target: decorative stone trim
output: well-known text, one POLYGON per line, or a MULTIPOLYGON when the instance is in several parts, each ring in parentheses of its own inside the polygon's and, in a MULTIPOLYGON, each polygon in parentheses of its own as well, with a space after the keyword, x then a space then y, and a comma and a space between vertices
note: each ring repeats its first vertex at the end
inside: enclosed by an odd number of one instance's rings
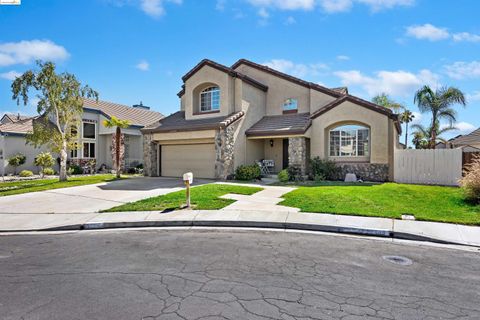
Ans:
MULTIPOLYGON (((235 141, 234 136, 236 130, 238 126, 238 121, 237 123, 216 130, 215 139, 215 153, 216 151, 215 160, 215 178, 225 180, 234 173, 234 145, 235 141)), ((232 122, 238 119, 239 118, 235 118, 232 122)), ((226 119, 226 121, 230 119, 226 119)))
POLYGON ((362 179, 363 181, 380 182, 384 182, 389 181, 389 164, 359 163, 337 163, 337 165, 340 169, 338 175, 335 177, 339 180, 344 180, 347 173, 352 173, 356 175, 358 179, 362 179))
POLYGON ((307 142, 305 137, 290 137, 289 140, 288 152, 289 154, 289 166, 295 166, 300 168, 300 172, 302 176, 306 176, 307 166, 307 142))
POLYGON ((144 176, 158 176, 157 167, 157 144, 153 140, 153 134, 149 133, 143 135, 143 147, 144 169, 144 176))

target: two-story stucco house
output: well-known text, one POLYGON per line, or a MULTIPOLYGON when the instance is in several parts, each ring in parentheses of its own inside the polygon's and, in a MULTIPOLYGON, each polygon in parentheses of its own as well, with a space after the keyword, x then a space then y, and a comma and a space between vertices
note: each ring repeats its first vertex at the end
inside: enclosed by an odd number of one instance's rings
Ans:
POLYGON ((145 174, 152 176, 180 176, 185 172, 192 171, 195 177, 225 179, 232 175, 236 167, 243 164, 253 164, 262 159, 274 160, 274 173, 291 165, 299 166, 304 174, 309 158, 316 157, 335 160, 346 172, 352 172, 365 179, 380 181, 392 180, 393 174, 393 154, 398 145, 398 137, 402 130, 397 116, 388 109, 348 94, 347 88, 330 89, 283 73, 259 64, 243 59, 228 67, 209 60, 204 60, 183 76, 183 88, 178 94, 180 98, 180 110, 144 129, 145 174))
MULTIPOLYGON (((131 124, 127 129, 122 129, 124 157, 122 165, 128 167, 143 163, 143 138, 140 129, 163 118, 163 114, 151 110, 145 106, 141 105, 128 106, 110 102, 85 99, 80 127, 77 129, 79 138, 77 148, 70 151, 69 162, 83 166, 93 162, 97 170, 102 167, 113 168, 112 142, 116 128, 107 128, 103 125, 103 121, 113 116, 123 120, 128 120, 131 124)), ((17 153, 21 153, 27 156, 25 165, 21 166, 18 170, 28 169, 35 172, 39 169, 32 164, 37 154, 47 150, 43 147, 36 149, 26 143, 25 137, 28 133, 33 131, 33 123, 37 117, 5 115, 0 126, 0 153, 1 157, 0 174, 9 174, 13 172, 13 168, 8 165, 7 159, 17 153)))

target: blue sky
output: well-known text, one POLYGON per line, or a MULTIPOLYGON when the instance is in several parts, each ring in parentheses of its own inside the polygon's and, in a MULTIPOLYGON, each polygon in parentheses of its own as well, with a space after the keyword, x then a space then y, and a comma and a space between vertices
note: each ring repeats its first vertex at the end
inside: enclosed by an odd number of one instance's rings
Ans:
MULTIPOLYGON (((412 94, 423 84, 457 86, 467 94, 469 102, 467 109, 458 108, 458 131, 451 134, 466 133, 480 126, 480 23, 478 19, 480 0, 453 1, 441 0, 128 0, 39 1, 22 0, 21 6, 0 6, 0 112, 18 112, 30 114, 36 112, 33 106, 18 106, 11 99, 10 83, 15 76, 32 67, 35 59, 55 60, 60 70, 75 73, 81 81, 99 91, 101 99, 130 105, 140 101, 167 115, 179 109, 179 101, 176 95, 182 83, 181 76, 202 59, 208 58, 230 66, 241 57, 262 63, 299 77, 331 87, 348 86, 351 93, 370 100, 375 93, 386 92, 415 111, 412 94)), ((428 122, 429 115, 417 116, 417 121, 428 122)))

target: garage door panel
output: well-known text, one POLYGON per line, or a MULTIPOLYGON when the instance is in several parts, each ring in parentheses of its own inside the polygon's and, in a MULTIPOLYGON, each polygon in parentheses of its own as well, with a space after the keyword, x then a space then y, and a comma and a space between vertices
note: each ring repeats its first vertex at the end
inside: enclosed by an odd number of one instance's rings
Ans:
POLYGON ((215 154, 214 144, 193 144, 189 145, 162 145, 162 161, 161 165, 162 169, 162 175, 169 177, 180 177, 186 172, 192 172, 194 177, 203 178, 214 178, 215 154))

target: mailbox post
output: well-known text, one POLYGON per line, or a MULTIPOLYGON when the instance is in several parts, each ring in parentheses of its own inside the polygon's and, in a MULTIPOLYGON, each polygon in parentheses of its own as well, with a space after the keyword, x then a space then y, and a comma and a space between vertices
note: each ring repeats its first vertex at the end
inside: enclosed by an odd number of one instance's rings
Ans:
POLYGON ((193 182, 193 174, 190 172, 183 174, 183 180, 186 186, 186 207, 189 208, 191 207, 190 192, 190 186, 193 182))

